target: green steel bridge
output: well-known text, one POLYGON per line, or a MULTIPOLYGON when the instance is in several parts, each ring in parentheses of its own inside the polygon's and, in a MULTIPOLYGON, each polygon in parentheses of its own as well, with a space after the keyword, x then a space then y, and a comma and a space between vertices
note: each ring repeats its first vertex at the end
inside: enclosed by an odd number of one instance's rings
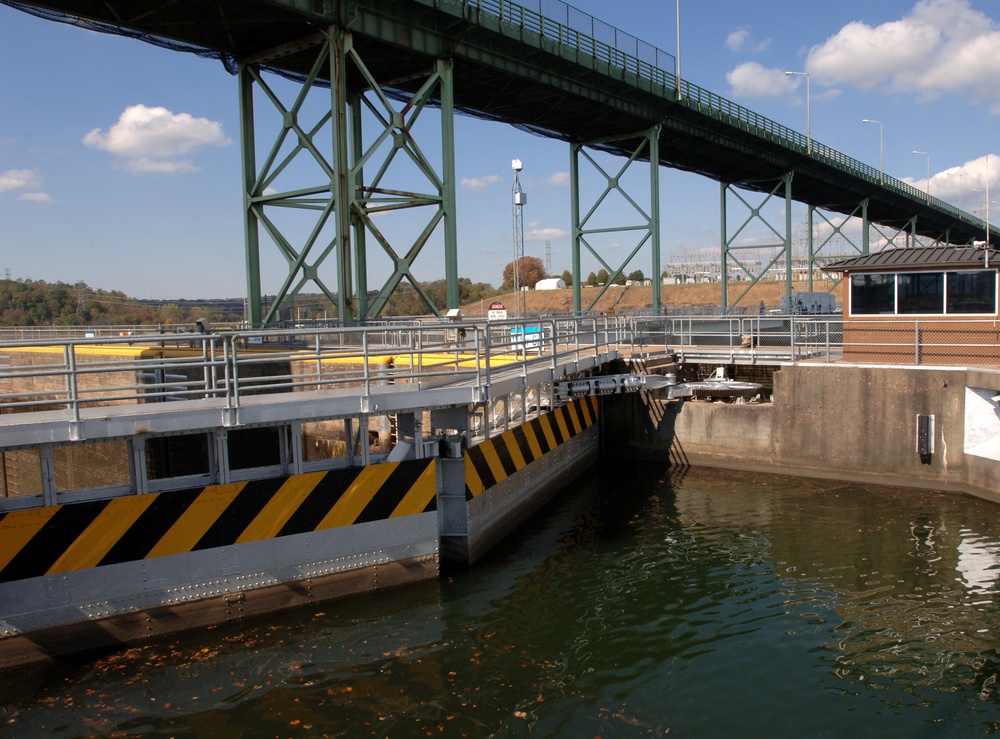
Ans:
MULTIPOLYGON (((220 59, 237 78, 240 101, 249 323, 264 326, 307 285, 333 300, 342 324, 363 322, 380 314, 396 287, 406 279, 421 293, 412 268, 433 233, 443 240, 448 309, 459 307, 454 115, 465 114, 506 123, 567 142, 570 150, 574 312, 590 310, 581 300, 580 257, 587 251, 617 277, 644 245, 651 245, 651 275, 660 275, 659 171, 664 166, 698 173, 720 182, 723 307, 737 304, 743 295, 728 296, 728 279, 741 272, 750 287, 778 264, 784 267, 788 294, 792 283, 792 200, 809 206, 809 270, 843 254, 823 256, 829 241, 813 243, 812 220, 817 213, 843 238, 843 227, 855 217, 863 221, 861 240, 847 240, 856 253, 868 253, 871 230, 889 229, 908 245, 919 237, 937 243, 967 244, 987 238, 985 221, 675 75, 672 56, 556 0, 530 0, 538 9, 505 0, 180 0, 166 4, 131 0, 0 0, 6 5, 45 17, 220 59), (750 198, 784 200, 784 223, 768 224, 778 238, 769 261, 751 269, 736 240, 746 223, 732 231, 730 202, 754 216, 761 210, 750 198), (634 231, 637 244, 617 266, 591 243, 609 228, 594 228, 592 215, 608 194, 617 189, 635 207, 638 218, 609 230, 634 231), (605 172, 607 187, 595 202, 583 202, 578 168, 585 162, 601 167, 588 151, 614 152, 625 162, 620 172, 605 172), (405 208, 428 214, 423 226, 405 244, 391 243, 372 218, 380 213, 405 208), (274 303, 266 306, 261 294, 261 248, 277 248, 289 269, 274 303), (420 192, 392 182, 392 164, 397 156, 411 160, 427 182, 420 192), (393 272, 382 285, 369 285, 368 256, 371 249, 385 251, 393 272), (308 214, 312 225, 305 236, 291 236, 274 215, 284 209, 308 214), (649 187, 636 197, 622 189, 621 174, 630 167, 648 167, 649 187), (436 125, 434 147, 418 145, 416 122, 431 117, 436 125), (263 138, 262 107, 281 121, 274 139, 263 138), (297 91, 289 100, 282 99, 274 74, 293 81, 297 91), (306 101, 322 90, 326 108, 318 115, 306 101), (425 150, 441 150, 440 161, 429 161, 425 150)), ((662 311, 658 279, 653 288, 653 313, 662 311)))

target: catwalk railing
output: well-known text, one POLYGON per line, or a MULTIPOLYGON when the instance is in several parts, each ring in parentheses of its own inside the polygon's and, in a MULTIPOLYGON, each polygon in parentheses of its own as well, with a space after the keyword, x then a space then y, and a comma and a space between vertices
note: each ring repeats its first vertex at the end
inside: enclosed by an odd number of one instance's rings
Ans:
POLYGON ((404 384, 415 390, 460 384, 489 389, 495 374, 551 368, 603 354, 628 342, 628 319, 619 316, 495 322, 488 324, 457 323, 325 329, 281 329, 211 333, 155 333, 124 336, 45 339, 0 342, 0 414, 64 410, 76 421, 83 407, 207 399, 221 401, 225 408, 238 409, 248 396, 343 389, 365 398, 387 384, 404 384))
POLYGON ((423 392, 461 386, 474 389, 476 399, 487 400, 495 380, 544 370, 553 378, 562 367, 605 356, 675 356, 682 362, 864 361, 891 364, 944 364, 995 365, 1000 363, 1000 331, 994 321, 931 318, 845 321, 841 316, 761 316, 717 317, 636 317, 614 316, 477 323, 453 323, 312 330, 299 329, 143 335, 0 342, 0 414, 59 411, 70 420, 78 420, 81 408, 210 399, 218 408, 239 409, 249 397, 312 391, 343 391, 364 399, 392 384, 423 392))

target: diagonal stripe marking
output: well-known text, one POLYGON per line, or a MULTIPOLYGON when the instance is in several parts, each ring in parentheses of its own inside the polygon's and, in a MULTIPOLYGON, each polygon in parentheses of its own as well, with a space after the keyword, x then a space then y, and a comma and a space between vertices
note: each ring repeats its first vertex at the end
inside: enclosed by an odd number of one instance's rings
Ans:
POLYGON ((41 528, 48 522, 61 506, 53 506, 43 508, 10 512, 0 523, 0 570, 1 572, 41 528))
POLYGON ((551 424, 551 418, 554 413, 549 413, 542 416, 537 419, 542 430, 550 451, 555 449, 558 445, 555 437, 552 431, 551 424))
POLYGON ((505 443, 512 461, 517 471, 523 470, 528 465, 522 454, 513 430, 504 433, 502 437, 505 443))
POLYGON ((464 454, 464 471, 466 487, 469 494, 475 497, 483 493, 486 488, 472 459, 468 450, 464 454))
POLYGON ((191 551, 197 543, 224 512, 245 486, 246 482, 240 482, 206 487, 145 557, 146 559, 191 551))
POLYGON ((535 434, 534 424, 528 423, 521 427, 524 431, 525 438, 533 455, 533 459, 537 460, 542 458, 543 454, 540 444, 535 434))
POLYGON ((330 511, 315 529, 320 530, 353 524, 395 469, 398 463, 386 463, 366 466, 351 483, 330 511))
POLYGON ((51 566, 46 574, 55 574, 96 567, 103 558, 154 501, 158 494, 112 498, 104 509, 51 566))
POLYGON ((274 538, 325 475, 325 472, 313 472, 290 476, 281 486, 251 523, 237 538, 236 543, 242 543, 274 538))
POLYGON ((390 518, 423 513, 430 501, 436 496, 437 488, 436 460, 432 459, 426 468, 390 515, 390 518))
POLYGON ((508 476, 498 456, 494 446, 495 440, 492 439, 479 445, 485 459, 497 483, 506 480, 508 476))
POLYGON ((566 406, 570 420, 574 428, 574 435, 581 433, 585 427, 581 422, 578 414, 579 402, 575 401, 566 406))
POLYGON ((572 436, 569 432, 565 418, 565 406, 564 408, 558 409, 554 413, 558 427, 564 442, 569 440, 572 436))

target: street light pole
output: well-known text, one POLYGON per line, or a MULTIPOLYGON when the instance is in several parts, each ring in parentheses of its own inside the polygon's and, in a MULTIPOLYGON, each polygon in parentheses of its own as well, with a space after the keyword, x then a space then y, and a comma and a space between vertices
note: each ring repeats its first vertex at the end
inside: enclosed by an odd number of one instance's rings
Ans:
POLYGON ((676 45, 677 49, 676 64, 676 77, 677 97, 680 98, 681 84, 681 35, 680 12, 680 0, 676 0, 676 23, 677 41, 676 45))
POLYGON ((879 173, 880 175, 879 180, 880 184, 884 184, 883 155, 883 123, 881 120, 863 119, 862 123, 874 123, 879 125, 880 131, 880 144, 879 173))
POLYGON ((811 155, 811 101, 810 74, 807 72, 799 72, 785 71, 786 76, 800 75, 806 77, 807 87, 807 153, 811 155))
POLYGON ((927 159, 927 174, 926 185, 927 201, 929 205, 930 199, 930 192, 929 188, 930 184, 930 156, 928 152, 916 150, 912 150, 912 154, 925 155, 927 159))

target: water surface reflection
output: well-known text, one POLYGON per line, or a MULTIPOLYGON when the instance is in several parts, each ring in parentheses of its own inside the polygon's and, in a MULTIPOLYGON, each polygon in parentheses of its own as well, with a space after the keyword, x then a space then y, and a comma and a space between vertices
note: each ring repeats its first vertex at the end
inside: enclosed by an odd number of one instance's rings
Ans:
POLYGON ((726 471, 598 467, 480 565, 436 582, 148 644, 77 666, 52 666, 5 676, 0 714, 10 736, 137 735, 587 737, 640 736, 959 736, 1000 732, 996 624, 1000 534, 996 505, 960 496, 726 471))

